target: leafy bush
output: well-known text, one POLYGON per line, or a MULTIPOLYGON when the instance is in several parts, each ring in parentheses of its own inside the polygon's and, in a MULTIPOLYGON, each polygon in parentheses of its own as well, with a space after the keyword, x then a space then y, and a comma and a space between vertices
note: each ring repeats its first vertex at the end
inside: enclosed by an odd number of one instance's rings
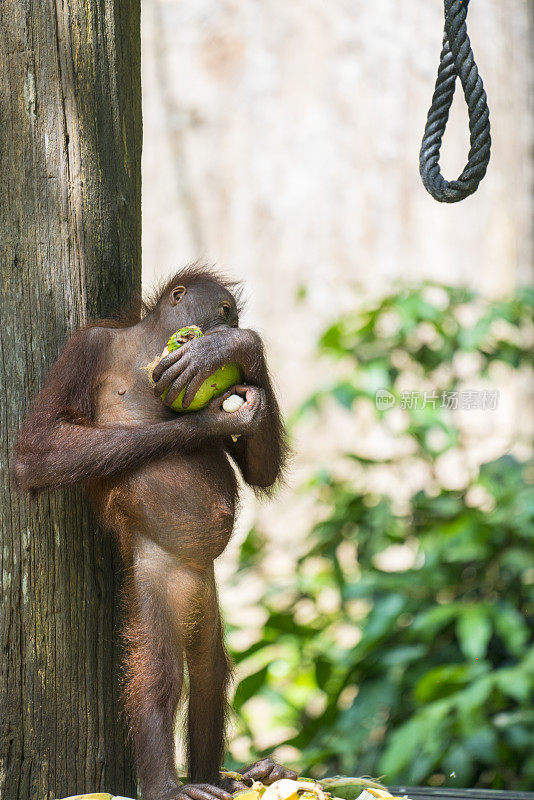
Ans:
MULTIPOLYGON (((350 410, 362 403, 372 406, 379 426, 390 433, 391 409, 376 409, 376 390, 387 389, 397 408, 394 439, 407 445, 399 456, 384 461, 352 453, 346 455, 358 468, 357 484, 324 467, 306 487, 316 497, 320 521, 313 527, 292 581, 265 586, 262 602, 268 616, 253 645, 232 654, 247 674, 237 688, 235 706, 239 715, 239 732, 249 736, 256 756, 250 698, 259 696, 269 707, 267 724, 284 732, 279 743, 291 747, 301 774, 383 774, 385 782, 526 789, 534 786, 534 496, 532 490, 534 466, 508 455, 469 471, 464 486, 453 490, 442 484, 436 465, 447 452, 467 453, 471 445, 469 423, 462 430, 454 404, 462 405, 462 386, 478 385, 477 403, 493 402, 491 377, 496 366, 513 372, 528 370, 532 364, 532 292, 523 291, 508 301, 486 303, 464 289, 425 285, 404 289, 363 310, 347 315, 325 332, 320 341, 321 354, 338 359, 344 376, 334 385, 315 394, 303 407, 295 425, 311 410, 320 416, 332 399, 350 410), (414 459, 427 465, 429 476, 425 489, 408 498, 406 508, 371 488, 373 470, 409 468, 414 459), (460 356, 472 355, 470 375, 460 356)), ((241 547, 241 573, 262 556, 266 543, 254 529, 241 547)))

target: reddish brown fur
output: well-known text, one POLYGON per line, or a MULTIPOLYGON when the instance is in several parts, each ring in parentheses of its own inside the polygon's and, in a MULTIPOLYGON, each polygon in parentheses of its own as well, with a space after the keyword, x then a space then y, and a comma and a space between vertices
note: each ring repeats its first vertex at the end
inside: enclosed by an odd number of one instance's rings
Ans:
MULTIPOLYGON (((144 800, 170 800, 185 796, 192 800, 229 800, 226 792, 206 782, 217 783, 223 755, 227 689, 231 668, 224 644, 212 562, 226 546, 232 530, 237 499, 237 483, 228 456, 232 457, 246 482, 261 491, 268 491, 280 476, 286 455, 284 432, 258 334, 236 328, 238 307, 232 294, 236 286, 209 270, 195 266, 177 273, 148 304, 139 304, 122 319, 98 321, 74 333, 53 368, 18 436, 14 473, 20 487, 31 491, 83 482, 104 524, 118 537, 128 576, 124 598, 129 618, 125 632, 125 701, 136 751, 138 773, 144 800), (196 414, 176 415, 155 396, 142 367, 161 351, 169 335, 179 326, 197 323, 210 335, 182 349, 178 378, 173 371, 172 387, 212 373, 215 363, 239 363, 246 384, 260 388, 241 388, 247 403, 234 415, 226 415, 217 401, 196 414), (186 664, 189 678, 188 753, 190 785, 180 786, 174 763, 174 724, 186 664), (178 303, 171 302, 168 295, 180 284, 188 290, 178 303), (230 433, 241 434, 233 443, 230 433)), ((251 768, 250 775, 267 780, 289 774, 269 760, 251 768)), ((161 380, 171 373, 172 366, 164 369, 161 380)))

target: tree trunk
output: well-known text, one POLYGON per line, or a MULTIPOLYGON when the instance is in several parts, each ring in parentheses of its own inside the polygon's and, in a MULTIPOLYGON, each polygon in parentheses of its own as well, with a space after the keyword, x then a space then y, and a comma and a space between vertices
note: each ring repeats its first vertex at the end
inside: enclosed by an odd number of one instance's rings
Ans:
POLYGON ((12 448, 22 418, 71 332, 87 319, 112 314, 141 289, 140 186, 141 121, 139 0, 4 0, 0 5, 0 312, 1 441, 0 510, 2 529, 2 569, 0 713, 0 797, 6 800, 43 800, 91 790, 135 796, 132 762, 119 709, 118 594, 120 564, 114 543, 98 527, 80 490, 43 493, 33 500, 18 493, 8 475, 12 448))

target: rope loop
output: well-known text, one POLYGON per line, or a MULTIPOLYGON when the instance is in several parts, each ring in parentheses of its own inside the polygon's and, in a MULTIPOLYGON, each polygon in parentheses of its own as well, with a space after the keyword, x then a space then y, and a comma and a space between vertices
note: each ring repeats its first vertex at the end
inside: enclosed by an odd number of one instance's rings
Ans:
POLYGON ((437 201, 451 203, 460 201, 475 192, 484 176, 490 159, 491 144, 489 114, 486 93, 476 65, 467 30, 466 22, 469 0, 444 0, 445 12, 445 24, 443 45, 435 88, 427 120, 420 152, 420 173, 425 188, 437 201), (442 142, 449 116, 457 77, 460 78, 469 112, 470 147, 467 164, 457 180, 447 181, 442 176, 439 161, 442 142))

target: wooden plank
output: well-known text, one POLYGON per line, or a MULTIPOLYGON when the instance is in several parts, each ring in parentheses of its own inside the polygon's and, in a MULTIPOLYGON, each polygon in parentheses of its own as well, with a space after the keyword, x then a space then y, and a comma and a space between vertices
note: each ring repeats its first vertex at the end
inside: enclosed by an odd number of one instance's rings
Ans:
POLYGON ((500 791, 481 789, 468 789, 421 787, 395 786, 397 787, 387 787, 392 794, 400 796, 406 795, 413 800, 527 800, 534 800, 534 793, 509 791, 500 791))

